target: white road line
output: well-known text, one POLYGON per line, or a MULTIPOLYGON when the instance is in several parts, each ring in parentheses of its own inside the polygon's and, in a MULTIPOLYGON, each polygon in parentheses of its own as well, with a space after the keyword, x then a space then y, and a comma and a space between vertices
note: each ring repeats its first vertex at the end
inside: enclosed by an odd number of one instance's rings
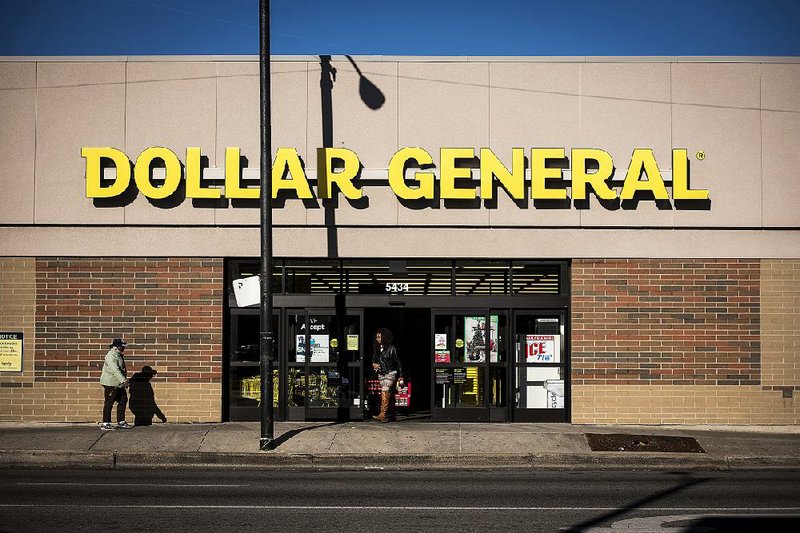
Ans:
POLYGON ((89 483, 67 482, 19 482, 15 485, 22 486, 85 486, 89 487, 94 486, 123 486, 128 487, 133 486, 156 487, 208 487, 216 488, 225 487, 244 487, 249 485, 239 484, 171 484, 149 483, 89 483))
MULTIPOLYGON (((620 506, 614 507, 551 507, 541 506, 527 507, 505 506, 355 506, 308 506, 286 505, 166 505, 162 504, 144 505, 121 504, 109 505, 40 504, 0 504, 0 508, 30 508, 34 507, 51 508, 110 509, 210 509, 219 510, 223 509, 240 510, 319 510, 323 511, 338 510, 369 511, 383 510, 390 511, 608 511, 619 510, 620 506)), ((635 511, 671 511, 724 512, 800 512, 800 507, 639 507, 635 511)))

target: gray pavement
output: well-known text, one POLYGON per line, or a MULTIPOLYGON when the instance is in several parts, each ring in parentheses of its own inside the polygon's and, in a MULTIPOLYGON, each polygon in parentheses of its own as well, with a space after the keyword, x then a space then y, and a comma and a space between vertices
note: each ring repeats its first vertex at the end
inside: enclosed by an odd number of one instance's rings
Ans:
POLYGON ((276 422, 276 449, 266 452, 258 451, 260 423, 175 424, 171 423, 104 432, 96 424, 40 423, 0 423, 0 466, 89 466, 115 468, 165 465, 252 467, 256 468, 367 469, 531 468, 724 469, 800 468, 800 426, 661 426, 542 424, 435 423, 424 421, 408 420, 389 424, 370 422, 335 423, 331 422, 276 422), (585 433, 606 433, 694 437, 706 453, 691 453, 624 451, 591 451, 585 433))

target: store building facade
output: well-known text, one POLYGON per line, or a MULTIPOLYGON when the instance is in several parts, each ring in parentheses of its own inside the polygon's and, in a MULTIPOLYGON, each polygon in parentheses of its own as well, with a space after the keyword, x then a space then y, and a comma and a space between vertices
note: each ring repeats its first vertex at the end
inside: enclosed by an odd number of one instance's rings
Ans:
MULTIPOLYGON (((361 419, 369 397, 368 361, 374 329, 388 327, 394 331, 412 391, 411 414, 434 420, 623 423, 800 424, 800 212, 794 199, 800 194, 800 60, 793 58, 396 58, 303 57, 273 59, 273 147, 286 149, 275 173, 282 189, 274 208, 275 317, 279 361, 275 384, 278 419, 361 419)), ((131 412, 145 420, 153 403, 173 422, 258 419, 258 306, 248 301, 247 284, 258 271, 259 211, 252 192, 258 185, 258 62, 254 57, 0 58, 0 421, 94 421, 100 413, 99 365, 111 338, 123 336, 130 344, 127 362, 145 401, 131 401, 131 412)))

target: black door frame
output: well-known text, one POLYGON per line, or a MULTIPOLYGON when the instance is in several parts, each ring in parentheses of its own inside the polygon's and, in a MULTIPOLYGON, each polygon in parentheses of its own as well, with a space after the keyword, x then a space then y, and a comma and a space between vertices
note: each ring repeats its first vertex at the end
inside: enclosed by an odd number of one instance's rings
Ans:
POLYGON ((281 420, 301 421, 308 420, 337 420, 341 421, 363 418, 363 407, 352 406, 352 395, 357 393, 362 403, 364 398, 363 367, 365 343, 363 330, 364 326, 363 309, 346 308, 342 309, 326 307, 286 307, 281 309, 283 317, 282 337, 286 338, 279 356, 281 363, 281 399, 280 404, 281 420), (311 363, 310 339, 311 335, 310 327, 306 327, 305 342, 305 361, 301 364, 289 360, 289 342, 294 343, 296 339, 290 338, 289 331, 289 315, 303 317, 304 324, 310 324, 309 318, 313 316, 325 316, 333 318, 329 339, 345 344, 339 351, 336 363, 311 363), (327 407, 311 407, 309 396, 309 370, 313 366, 336 368, 342 381, 339 389, 337 406, 327 407), (354 362, 344 356, 347 339, 343 335, 345 319, 352 316, 357 318, 359 335, 358 357, 354 362), (289 405, 289 367, 304 368, 303 391, 303 407, 293 407, 289 405), (350 381, 351 372, 355 375, 355 391, 350 381))
MULTIPOLYGON (((561 355, 562 363, 538 365, 544 367, 563 368, 564 392, 564 409, 534 408, 517 408, 516 399, 512 396, 510 404, 510 422, 551 422, 562 423, 571 421, 571 334, 570 309, 524 308, 526 309, 514 309, 511 318, 512 340, 515 344, 521 335, 517 329, 517 316, 528 316, 535 317, 545 315, 559 315, 564 327, 564 349, 561 355)), ((515 348, 510 369, 511 384, 515 386, 520 368, 536 367, 538 364, 522 363, 517 361, 517 353, 515 348)))

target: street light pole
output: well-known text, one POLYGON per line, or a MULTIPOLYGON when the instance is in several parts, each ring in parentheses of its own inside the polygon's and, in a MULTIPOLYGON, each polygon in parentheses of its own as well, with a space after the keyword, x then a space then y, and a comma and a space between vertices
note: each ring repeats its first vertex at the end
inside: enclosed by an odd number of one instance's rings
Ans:
POLYGON ((260 76, 260 137, 261 143, 260 166, 260 212, 261 258, 260 281, 261 296, 260 301, 260 367, 261 427, 260 450, 273 450, 274 442, 273 371, 273 350, 274 334, 272 322, 273 307, 272 288, 272 187, 271 172, 272 162, 271 151, 270 64, 270 33, 269 0, 259 0, 260 52, 259 56, 260 76))

